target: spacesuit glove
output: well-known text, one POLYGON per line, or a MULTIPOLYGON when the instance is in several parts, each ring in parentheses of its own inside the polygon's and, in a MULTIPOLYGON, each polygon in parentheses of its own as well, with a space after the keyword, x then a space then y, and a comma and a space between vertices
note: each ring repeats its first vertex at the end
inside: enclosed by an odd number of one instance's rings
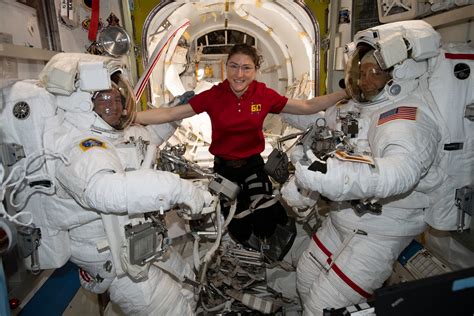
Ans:
POLYGON ((191 182, 186 180, 182 180, 180 191, 176 203, 180 204, 184 206, 183 214, 185 214, 193 218, 198 218, 202 210, 206 203, 211 203, 212 197, 209 192, 204 190, 197 187, 191 182))
POLYGON ((213 205, 217 202, 215 201, 219 198, 211 194, 208 190, 208 186, 204 183, 200 181, 196 181, 192 183, 194 184, 193 185, 198 188, 201 193, 203 194, 204 200, 204 207, 214 206, 213 205))
POLYGON ((316 161, 320 162, 321 163, 325 163, 318 158, 316 156, 311 149, 307 149, 305 152, 305 154, 304 159, 305 159, 307 163, 312 164, 316 161))
POLYGON ((193 96, 194 98, 195 92, 191 90, 189 91, 187 91, 181 95, 176 96, 169 104, 170 107, 172 107, 181 105, 189 103, 189 101, 193 96))
POLYGON ((290 160, 293 165, 296 165, 297 162, 301 162, 301 161, 304 157, 304 149, 303 145, 299 144, 293 148, 293 149, 290 154, 290 160))
POLYGON ((181 105, 189 103, 190 99, 194 97, 195 96, 195 92, 192 90, 188 91, 187 91, 181 95, 177 97, 179 100, 178 106, 179 105, 181 105))
POLYGON ((298 144, 292 151, 290 155, 290 159, 292 163, 294 166, 299 162, 300 164, 307 165, 311 165, 314 161, 319 160, 314 154, 311 149, 305 149, 305 146, 301 144, 298 144))
POLYGON ((300 189, 304 189, 310 191, 314 191, 322 193, 324 180, 325 180, 325 175, 318 171, 309 170, 307 165, 303 165, 300 163, 295 164, 295 178, 296 186, 300 188, 300 189))
POLYGON ((298 163, 295 167, 295 176, 297 186, 304 189, 318 192, 322 195, 334 201, 342 201, 365 198, 371 198, 376 197, 376 189, 378 181, 378 176, 377 172, 372 170, 370 166, 366 164, 352 162, 342 161, 336 158, 328 158, 326 162, 314 161, 312 165, 308 167, 298 163))
POLYGON ((319 196, 317 193, 313 194, 307 194, 311 192, 300 189, 297 187, 295 177, 291 177, 282 187, 281 192, 283 198, 290 207, 300 209, 312 207, 316 204, 319 196))
POLYGON ((212 213, 216 212, 216 208, 221 205, 220 204, 220 199, 218 195, 213 195, 207 191, 202 192, 204 193, 205 204, 200 214, 201 216, 212 213))

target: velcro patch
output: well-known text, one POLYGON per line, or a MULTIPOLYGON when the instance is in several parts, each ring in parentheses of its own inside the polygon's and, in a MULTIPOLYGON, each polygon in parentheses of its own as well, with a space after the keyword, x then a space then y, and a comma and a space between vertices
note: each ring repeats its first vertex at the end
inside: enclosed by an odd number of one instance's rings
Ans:
POLYGON ((412 107, 403 106, 393 109, 392 109, 381 114, 377 123, 377 126, 384 124, 391 121, 399 119, 408 120, 412 120, 416 121, 417 111, 417 107, 412 107))
POLYGON ((80 148, 84 151, 86 151, 94 147, 107 148, 105 143, 96 139, 92 138, 87 138, 80 143, 80 148))

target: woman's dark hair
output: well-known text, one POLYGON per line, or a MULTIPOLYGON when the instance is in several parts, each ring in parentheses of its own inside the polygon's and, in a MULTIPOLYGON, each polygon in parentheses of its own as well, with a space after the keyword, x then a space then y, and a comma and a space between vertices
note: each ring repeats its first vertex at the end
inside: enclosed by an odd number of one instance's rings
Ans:
POLYGON ((245 44, 235 44, 231 49, 229 52, 227 60, 228 61, 233 55, 238 54, 242 54, 246 55, 250 57, 254 63, 256 69, 259 69, 261 64, 263 61, 263 57, 257 53, 257 50, 252 46, 245 44))

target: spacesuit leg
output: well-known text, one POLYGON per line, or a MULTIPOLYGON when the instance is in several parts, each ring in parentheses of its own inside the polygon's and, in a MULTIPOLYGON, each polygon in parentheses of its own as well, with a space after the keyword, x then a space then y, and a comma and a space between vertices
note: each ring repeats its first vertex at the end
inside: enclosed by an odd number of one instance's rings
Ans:
MULTIPOLYGON (((164 260, 163 264, 167 266, 176 276, 181 277, 186 277, 191 280, 195 280, 195 275, 190 265, 183 259, 181 255, 176 252, 173 248, 170 248, 165 257, 163 258, 164 260)), ((188 301, 190 305, 194 308, 196 304, 194 297, 194 290, 191 285, 187 284, 182 284, 181 293, 188 301)))
MULTIPOLYGON (((326 261, 322 261, 321 263, 317 262, 313 257, 315 253, 318 249, 313 239, 310 241, 306 249, 301 256, 297 266, 297 289, 306 310, 308 310, 307 306, 313 300, 320 299, 311 297, 311 291, 314 286, 318 284, 319 280, 324 277, 324 270, 322 266, 326 261)), ((328 241, 332 243, 329 247, 335 248, 337 243, 332 241, 340 240, 341 237, 331 224, 329 218, 323 222, 322 226, 318 231, 319 234, 326 234, 328 241)), ((331 296, 341 295, 335 289, 331 289, 331 296)), ((322 307, 318 313, 322 314, 322 307)))
MULTIPOLYGON (((107 239, 100 219, 71 230, 71 241, 72 255, 71 260, 81 268, 80 275, 81 285, 88 290, 97 293, 102 293, 109 289, 111 300, 119 306, 128 315, 192 315, 195 305, 193 289, 182 286, 167 273, 152 265, 149 271, 148 280, 141 282, 135 282, 126 276, 120 278, 116 277, 111 254, 108 250, 101 253, 97 252, 97 243, 107 239)), ((194 275, 189 265, 175 252, 171 249, 163 259, 163 263, 177 276, 186 276, 190 279, 194 279, 194 275)))
POLYGON ((98 252, 97 247, 97 243, 106 239, 101 220, 96 220, 89 223, 70 230, 71 258, 70 260, 80 268, 79 272, 81 285, 87 290, 98 294, 103 293, 107 290, 112 282, 116 277, 115 270, 112 263, 112 256, 110 251, 98 252))
POLYGON ((148 280, 141 282, 133 282, 129 277, 116 278, 110 287, 109 290, 111 300, 118 305, 126 315, 141 315, 145 316, 152 315, 194 315, 194 308, 182 294, 180 284, 164 271, 152 265, 149 271, 148 280))
POLYGON ((334 226, 328 217, 316 234, 298 263, 297 274, 297 286, 307 315, 322 315, 323 308, 339 308, 362 302, 369 298, 375 289, 380 288, 391 273, 393 264, 403 250, 415 236, 392 237, 369 234, 353 234, 353 230, 334 226), (346 238, 351 238, 349 242, 330 269, 326 271, 329 266, 328 257, 336 253, 346 238))

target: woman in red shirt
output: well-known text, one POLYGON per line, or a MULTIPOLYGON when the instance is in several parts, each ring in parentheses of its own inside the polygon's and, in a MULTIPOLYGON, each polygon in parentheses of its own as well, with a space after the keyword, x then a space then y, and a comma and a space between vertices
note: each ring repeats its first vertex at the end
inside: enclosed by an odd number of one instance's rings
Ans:
MULTIPOLYGON (((137 113, 135 122, 141 124, 159 124, 183 119, 206 111, 210 118, 212 126, 212 140, 209 150, 214 156, 214 171, 231 181, 238 183, 242 189, 237 198, 237 213, 247 209, 252 201, 261 194, 272 195, 272 184, 263 168, 264 162, 260 154, 264 150, 265 142, 263 132, 263 122, 268 113, 313 114, 326 109, 340 100, 348 97, 344 90, 306 100, 289 99, 279 94, 262 83, 255 80, 256 72, 260 67, 262 59, 254 47, 244 44, 237 44, 230 50, 226 64, 227 79, 212 88, 197 95, 190 99, 188 104, 169 108, 159 108, 137 113)), ((267 238, 273 234, 276 224, 285 224, 287 220, 286 214, 280 206, 275 212, 270 209, 261 209, 241 219, 233 219, 229 226, 229 231, 232 237, 245 245, 253 233, 260 239, 267 238)), ((227 217, 228 207, 224 207, 224 213, 227 217)))

